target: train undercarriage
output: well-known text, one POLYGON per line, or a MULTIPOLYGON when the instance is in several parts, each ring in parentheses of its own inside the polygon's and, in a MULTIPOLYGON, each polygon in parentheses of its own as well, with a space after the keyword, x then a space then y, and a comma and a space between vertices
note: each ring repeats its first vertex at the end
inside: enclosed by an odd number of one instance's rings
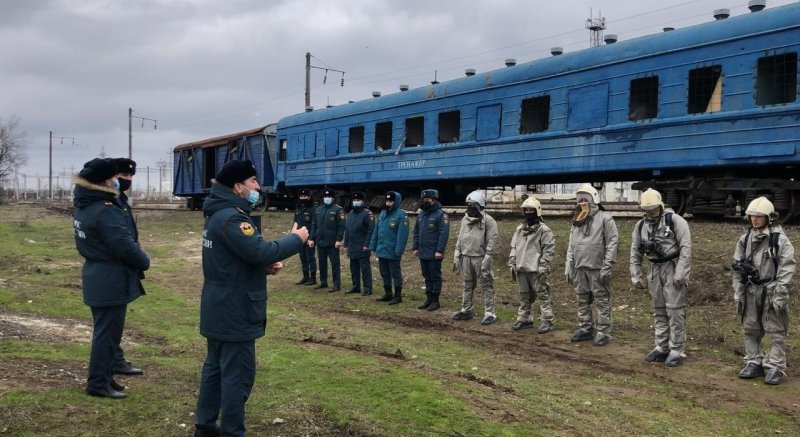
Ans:
POLYGON ((689 213, 695 216, 727 216, 744 215, 748 204, 757 197, 765 196, 773 203, 782 223, 797 219, 800 214, 800 182, 786 179, 734 178, 687 178, 689 179, 662 181, 644 181, 633 184, 632 188, 642 190, 652 188, 661 192, 665 203, 673 208, 679 214, 689 213))

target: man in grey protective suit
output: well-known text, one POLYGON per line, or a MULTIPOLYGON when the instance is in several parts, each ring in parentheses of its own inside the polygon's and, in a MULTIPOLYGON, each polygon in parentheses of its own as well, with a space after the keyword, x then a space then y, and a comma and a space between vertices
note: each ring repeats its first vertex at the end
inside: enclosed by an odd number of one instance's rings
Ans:
POLYGON ((733 271, 734 300, 743 325, 746 354, 744 358, 746 365, 739 374, 739 378, 750 379, 765 375, 764 382, 770 385, 780 384, 785 375, 786 363, 786 337, 788 329, 788 314, 789 288, 795 269, 794 250, 792 244, 780 226, 771 224, 777 215, 771 202, 765 197, 758 197, 747 206, 746 214, 752 227, 739 239, 735 249, 733 271), (766 333, 773 343, 766 352, 761 349, 761 341, 766 333))
POLYGON ((473 191, 467 196, 466 201, 468 208, 462 220, 454 254, 454 271, 462 276, 464 283, 462 302, 462 309, 453 316, 453 320, 471 320, 474 315, 474 290, 480 280, 484 298, 485 312, 481 324, 488 325, 496 321, 493 281, 492 259, 498 234, 498 227, 496 221, 484 211, 485 207, 485 196, 479 191, 473 191))
POLYGON ((664 205, 660 193, 652 189, 648 189, 641 195, 640 206, 646 215, 633 228, 630 256, 630 274, 634 286, 640 289, 648 289, 653 305, 655 340, 655 348, 643 359, 648 362, 664 362, 666 366, 675 367, 681 365, 684 354, 686 305, 687 305, 687 288, 691 267, 691 237, 687 221, 664 205), (646 256, 650 264, 646 287, 642 280, 642 261, 646 256))
POLYGON ((574 285, 578 302, 578 316, 579 328, 570 340, 574 342, 592 340, 595 346, 603 346, 609 343, 612 319, 610 302, 611 286, 611 269, 616 260, 618 243, 618 231, 613 218, 599 207, 599 194, 590 184, 582 184, 576 192, 577 204, 571 228, 565 267, 565 275, 568 283, 574 285), (596 324, 593 317, 591 305, 594 301, 597 309, 596 324))

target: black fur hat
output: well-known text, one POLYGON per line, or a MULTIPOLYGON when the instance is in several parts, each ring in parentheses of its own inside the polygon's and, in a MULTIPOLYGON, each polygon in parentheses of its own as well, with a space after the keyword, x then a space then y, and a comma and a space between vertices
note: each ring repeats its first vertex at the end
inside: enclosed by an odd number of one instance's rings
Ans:
POLYGON ((136 171, 136 162, 128 158, 116 158, 113 160, 117 169, 117 173, 127 173, 131 175, 134 175, 136 171))
POLYGON ((251 177, 257 176, 256 169, 251 160, 233 160, 226 163, 220 172, 215 177, 216 181, 225 185, 231 188, 237 183, 241 183, 243 182, 251 177))
POLYGON ((108 158, 95 158, 85 163, 83 169, 79 172, 79 176, 85 179, 89 182, 95 184, 102 182, 117 175, 117 168, 112 159, 108 158))

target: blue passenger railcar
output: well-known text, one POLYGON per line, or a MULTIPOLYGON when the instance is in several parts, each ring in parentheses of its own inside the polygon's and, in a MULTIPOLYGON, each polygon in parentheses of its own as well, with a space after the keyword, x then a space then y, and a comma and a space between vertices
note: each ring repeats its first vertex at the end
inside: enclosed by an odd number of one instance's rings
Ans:
POLYGON ((303 186, 379 192, 391 188, 415 194, 420 187, 439 188, 448 201, 462 202, 465 194, 474 187, 561 182, 640 180, 661 188, 675 208, 698 213, 725 213, 759 194, 772 195, 779 209, 791 213, 800 202, 800 183, 794 182, 800 139, 800 104, 797 100, 800 39, 800 4, 794 4, 565 54, 390 95, 285 117, 278 122, 278 156, 276 186, 291 189, 303 186))
POLYGON ((274 192, 275 180, 275 134, 275 123, 250 130, 179 145, 173 149, 173 166, 174 170, 173 195, 187 198, 187 207, 194 210, 201 209, 203 201, 210 189, 212 179, 227 161, 238 159, 243 160, 251 160, 256 166, 258 180, 262 187, 262 199, 278 203, 286 197, 274 192))

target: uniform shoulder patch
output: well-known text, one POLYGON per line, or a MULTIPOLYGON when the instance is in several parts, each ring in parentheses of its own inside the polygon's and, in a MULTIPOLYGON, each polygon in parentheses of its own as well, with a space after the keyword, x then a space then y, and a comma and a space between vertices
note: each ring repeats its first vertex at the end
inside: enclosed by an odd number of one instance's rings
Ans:
POLYGON ((114 205, 113 202, 109 201, 104 201, 104 204, 108 206, 112 206, 114 205))
POLYGON ((444 213, 442 217, 442 219, 445 224, 449 224, 449 218, 447 214, 448 213, 444 213))
POLYGON ((342 220, 346 219, 345 218, 345 213, 343 209, 340 209, 339 214, 339 218, 342 220))
POLYGON ((405 216, 403 222, 404 225, 408 226, 409 224, 409 220, 408 216, 405 216))
POLYGON ((240 223, 240 229, 243 234, 247 236, 251 236, 254 235, 255 231, 252 225, 248 222, 244 222, 240 223))

